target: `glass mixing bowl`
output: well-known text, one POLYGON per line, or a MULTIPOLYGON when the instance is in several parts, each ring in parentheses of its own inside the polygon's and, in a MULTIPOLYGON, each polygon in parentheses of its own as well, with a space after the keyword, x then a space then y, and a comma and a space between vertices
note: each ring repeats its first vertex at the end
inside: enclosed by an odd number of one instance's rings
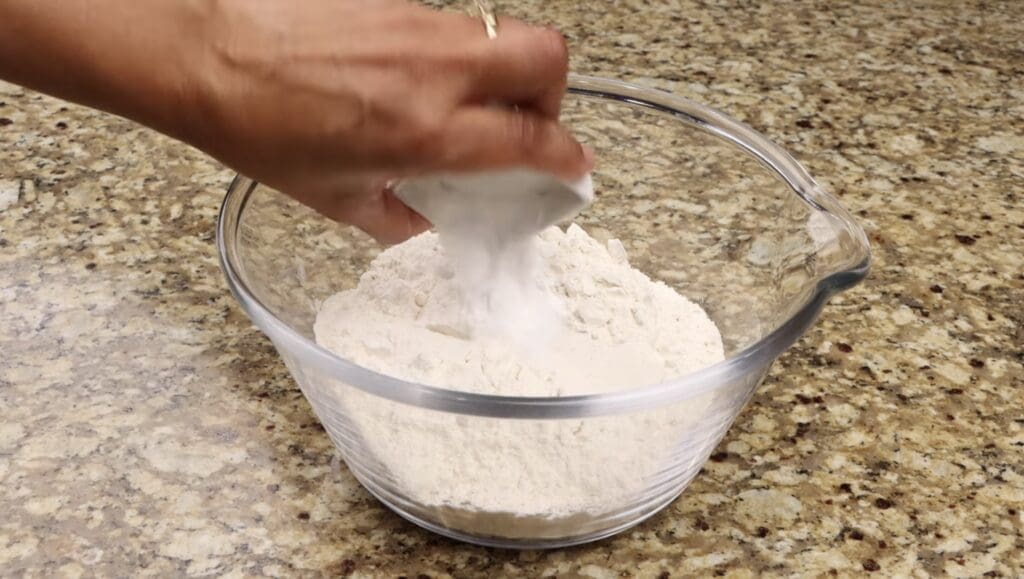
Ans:
MULTIPOLYGON (((271 339, 353 474, 374 495, 400 515, 428 529, 458 539, 491 546, 537 548, 577 544, 613 535, 651 516, 676 498, 696 475, 766 373, 771 363, 805 332, 830 297, 862 280, 868 271, 869 247, 863 231, 833 197, 825 193, 787 153, 748 127, 717 112, 670 93, 604 79, 572 77, 562 118, 595 151, 598 163, 593 175, 598 200, 575 220, 595 237, 621 239, 634 266, 700 304, 721 330, 727 359, 703 370, 656 385, 626 384, 612 393, 551 398, 526 398, 480 395, 405 381, 368 370, 318 347, 312 328, 321 303, 335 292, 352 287, 381 248, 360 231, 329 220, 276 192, 240 175, 231 183, 217 224, 219 256, 231 290, 255 324, 271 339), (530 454, 581 457, 607 470, 636 472, 611 488, 600 488, 600 479, 571 481, 594 495, 574 512, 477 512, 457 500, 440 502, 410 490, 410 482, 456 460, 463 452, 476 452, 494 468, 488 480, 473 483, 495 493, 508 492, 530 454), (379 450, 391 435, 415 445, 418 436, 454 421, 474 427, 480 445, 472 449, 454 447, 427 457, 410 448, 405 462, 379 450), (637 433, 622 426, 642 420, 671 429, 672 436, 628 436, 611 450, 594 431, 637 433), (550 428, 554 421, 572 421, 580 436, 553 440, 542 448, 524 448, 515 441, 550 428), (390 429, 370 428, 370 419, 389 420, 390 429)), ((532 473, 556 489, 569 477, 586 478, 597 470, 572 473, 556 468, 532 473)))

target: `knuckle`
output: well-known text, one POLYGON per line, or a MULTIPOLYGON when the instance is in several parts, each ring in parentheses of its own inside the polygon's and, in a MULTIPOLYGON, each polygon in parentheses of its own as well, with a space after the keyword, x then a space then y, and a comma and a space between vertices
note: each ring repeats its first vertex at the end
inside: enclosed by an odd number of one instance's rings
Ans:
POLYGON ((518 114, 513 117, 510 129, 512 141, 525 150, 532 150, 538 146, 543 141, 543 129, 540 123, 533 116, 526 114, 518 114))
POLYGON ((567 42, 565 38, 559 31, 552 28, 542 28, 537 31, 538 39, 537 46, 545 64, 555 71, 561 74, 565 74, 568 70, 569 50, 567 42))
POLYGON ((445 55, 441 67, 445 73, 456 79, 467 79, 475 81, 483 76, 487 68, 487 54, 482 50, 462 49, 445 55))
POLYGON ((444 129, 444 125, 437 115, 423 114, 417 117, 410 125, 406 132, 407 137, 405 147, 407 155, 410 161, 428 158, 441 146, 444 129))

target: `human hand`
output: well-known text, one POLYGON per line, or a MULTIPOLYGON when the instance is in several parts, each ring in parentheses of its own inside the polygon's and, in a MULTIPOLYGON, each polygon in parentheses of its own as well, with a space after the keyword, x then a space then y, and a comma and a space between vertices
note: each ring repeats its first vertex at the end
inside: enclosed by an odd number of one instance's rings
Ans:
POLYGON ((388 179, 436 171, 468 171, 524 165, 574 179, 589 170, 590 155, 557 120, 568 70, 566 45, 558 32, 503 19, 497 39, 488 39, 479 21, 464 15, 440 12, 398 0, 311 0, 299 3, 282 0, 221 0, 209 16, 209 29, 219 36, 210 39, 198 82, 201 111, 195 127, 184 129, 190 141, 242 173, 290 195, 331 218, 356 225, 383 242, 397 242, 428 228, 430 224, 392 195, 384 185, 388 179))
POLYGON ((438 171, 454 172, 524 166, 576 179, 589 169, 590 156, 557 121, 567 75, 566 45, 557 32, 503 19, 497 39, 487 39, 481 22, 469 16, 439 12, 400 0, 228 0, 6 0, 0 3, 0 78, 132 119, 200 148, 239 171, 287 193, 332 218, 357 225, 384 242, 397 242, 429 225, 383 188, 388 179, 438 171))

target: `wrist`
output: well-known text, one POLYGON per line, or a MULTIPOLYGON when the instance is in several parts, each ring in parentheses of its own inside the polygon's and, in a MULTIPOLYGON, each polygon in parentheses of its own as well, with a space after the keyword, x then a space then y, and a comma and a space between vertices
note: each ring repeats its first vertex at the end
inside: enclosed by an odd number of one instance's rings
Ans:
POLYGON ((138 120, 168 135, 202 149, 208 140, 212 117, 211 112, 215 99, 217 76, 215 62, 211 48, 214 42, 213 33, 217 0, 170 0, 164 4, 169 11, 159 26, 162 38, 155 49, 165 51, 163 55, 155 54, 147 75, 150 85, 144 94, 135 96, 148 105, 138 120))

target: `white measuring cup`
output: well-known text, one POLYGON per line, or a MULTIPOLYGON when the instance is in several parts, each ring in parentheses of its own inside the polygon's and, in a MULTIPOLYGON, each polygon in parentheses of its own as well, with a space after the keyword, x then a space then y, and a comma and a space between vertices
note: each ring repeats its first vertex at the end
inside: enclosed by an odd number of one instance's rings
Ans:
POLYGON ((402 180, 394 185, 394 192, 398 198, 430 221, 441 232, 457 232, 478 239, 504 240, 525 237, 572 218, 591 203, 594 197, 592 181, 589 174, 574 182, 567 182, 545 173, 528 169, 507 170, 461 174, 437 174, 402 180))

